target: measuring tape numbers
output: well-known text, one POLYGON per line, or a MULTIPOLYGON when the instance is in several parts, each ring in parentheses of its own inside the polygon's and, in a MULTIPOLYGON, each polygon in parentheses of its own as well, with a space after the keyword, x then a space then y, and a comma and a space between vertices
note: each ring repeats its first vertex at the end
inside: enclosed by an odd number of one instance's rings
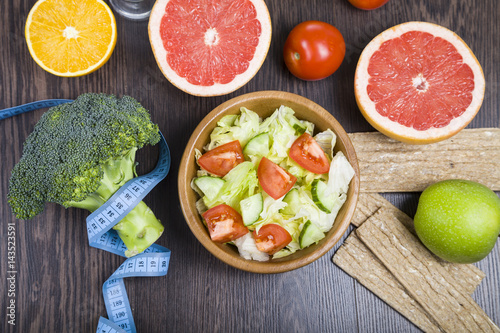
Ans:
MULTIPOLYGON (((169 171, 171 162, 169 148, 163 135, 160 131, 159 158, 156 166, 150 173, 132 179, 123 185, 109 200, 86 218, 89 245, 125 257, 127 248, 116 232, 112 228, 119 222, 160 182, 165 178, 169 171)), ((127 259, 121 265, 103 284, 103 295, 106 309, 109 319, 100 316, 96 333, 135 333, 136 329, 123 279, 129 277, 146 277, 163 276, 167 274, 171 252, 166 248, 157 244, 153 244, 143 252, 127 259)), ((65 103, 72 102, 72 100, 60 99, 52 99, 35 102, 0 110, 0 120, 37 109, 50 107, 65 103)))
MULTIPOLYGON (((130 180, 119 189, 108 201, 87 217, 87 229, 90 246, 98 248, 125 257, 125 252, 127 248, 116 232, 112 228, 119 222, 167 175, 170 167, 170 155, 167 143, 161 133, 159 160, 154 170, 147 174, 130 180)), ((119 328, 123 331, 133 333, 137 331, 133 320, 132 313, 123 281, 127 277, 154 276, 162 276, 167 274, 170 255, 170 250, 156 244, 153 244, 143 252, 128 259, 117 269, 103 285, 103 295, 108 316, 116 326, 112 327, 107 322, 106 326, 116 330, 119 328)), ((99 329, 99 325, 97 332, 108 332, 99 329)), ((105 319, 101 317, 100 322, 105 319)))

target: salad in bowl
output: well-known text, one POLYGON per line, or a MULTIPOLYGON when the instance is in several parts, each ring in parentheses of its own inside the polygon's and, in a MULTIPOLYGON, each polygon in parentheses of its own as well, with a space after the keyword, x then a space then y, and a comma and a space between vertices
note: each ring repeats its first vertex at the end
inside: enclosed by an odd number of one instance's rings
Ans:
POLYGON ((180 162, 177 181, 180 204, 186 223, 197 240, 213 255, 225 263, 239 269, 256 273, 279 273, 289 271, 309 264, 323 256, 339 241, 346 231, 356 208, 359 192, 359 168, 354 148, 345 130, 329 112, 309 99, 292 93, 277 91, 260 91, 237 96, 219 105, 205 116, 195 128, 189 139, 180 162))
POLYGON ((346 200, 349 184, 356 173, 342 151, 335 152, 336 134, 330 129, 314 134, 314 123, 296 118, 293 108, 282 105, 264 120, 256 113, 245 107, 240 107, 240 114, 224 116, 210 134, 210 141, 204 148, 204 152, 196 150, 195 156, 199 169, 190 186, 201 196, 196 205, 208 229, 213 242, 234 244, 244 259, 263 261, 287 256, 319 242, 332 227, 338 212, 346 200))

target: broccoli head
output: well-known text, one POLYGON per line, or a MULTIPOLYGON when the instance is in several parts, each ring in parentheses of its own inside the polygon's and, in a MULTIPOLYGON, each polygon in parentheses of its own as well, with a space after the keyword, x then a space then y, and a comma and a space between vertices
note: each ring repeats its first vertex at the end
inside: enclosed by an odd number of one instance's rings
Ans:
MULTIPOLYGON (((52 107, 43 115, 24 144, 22 157, 12 171, 9 187, 8 201, 14 214, 20 219, 29 219, 43 211, 45 202, 53 202, 68 207, 84 208, 93 212, 109 199, 115 192, 129 180, 135 177, 135 153, 146 144, 154 145, 160 141, 158 126, 151 122, 149 112, 141 104, 131 97, 125 96, 120 99, 111 95, 88 93, 80 96, 73 102, 52 107)), ((148 207, 142 202, 114 227, 128 248, 126 255, 130 256, 141 252, 152 244, 163 233, 163 227, 148 207)))

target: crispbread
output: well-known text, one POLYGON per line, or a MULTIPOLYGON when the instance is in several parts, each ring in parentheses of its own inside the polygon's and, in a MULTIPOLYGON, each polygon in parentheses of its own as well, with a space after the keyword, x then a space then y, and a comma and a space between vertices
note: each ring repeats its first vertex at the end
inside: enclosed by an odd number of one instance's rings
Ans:
POLYGON ((408 294, 406 290, 366 246, 360 241, 355 232, 352 232, 336 253, 332 261, 359 282, 425 332, 441 332, 437 324, 431 319, 423 308, 408 294))
POLYGON ((355 230, 361 240, 383 264, 406 290, 422 307, 433 320, 446 332, 459 332, 463 331, 478 332, 500 332, 498 328, 477 304, 463 287, 459 284, 455 280, 442 265, 436 264, 435 258, 407 228, 396 218, 389 214, 384 214, 382 208, 355 230))
POLYGON ((355 148, 359 164, 360 174, 360 192, 420 192, 433 183, 447 179, 463 179, 472 180, 483 184, 495 191, 500 190, 500 128, 482 128, 480 129, 465 129, 451 138, 440 142, 426 145, 410 145, 389 138, 378 132, 362 133, 353 133, 349 136, 355 148))
MULTIPOLYGON (((358 227, 377 212, 388 215, 388 218, 394 217, 405 226, 408 230, 414 234, 413 219, 400 210, 379 194, 373 193, 360 193, 356 211, 351 222, 358 227)), ((471 295, 485 276, 484 272, 472 264, 457 264, 446 262, 433 255, 435 261, 446 269, 463 288, 471 295)))
POLYGON ((413 231, 413 219, 393 205, 392 203, 387 200, 381 195, 377 193, 369 193, 365 192, 359 194, 359 196, 356 210, 350 223, 357 227, 358 227, 365 221, 381 208, 384 207, 386 212, 390 213, 397 217, 406 227, 413 231))

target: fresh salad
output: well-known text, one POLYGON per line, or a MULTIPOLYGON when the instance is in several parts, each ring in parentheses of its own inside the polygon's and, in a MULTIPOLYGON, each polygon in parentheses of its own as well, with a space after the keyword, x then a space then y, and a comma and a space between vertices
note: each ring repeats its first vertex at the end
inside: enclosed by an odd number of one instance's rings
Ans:
POLYGON ((333 152, 337 136, 329 129, 314 136, 314 124, 296 118, 292 109, 283 105, 267 118, 262 120, 258 114, 243 107, 239 115, 229 115, 222 118, 210 136, 210 142, 204 147, 205 153, 196 150, 195 155, 200 168, 191 183, 192 188, 202 197, 197 202, 197 209, 203 218, 213 242, 230 243, 237 247, 241 256, 247 259, 262 261, 286 256, 320 241, 331 228, 339 211, 346 199, 349 184, 355 173, 351 165, 341 151, 333 152))

